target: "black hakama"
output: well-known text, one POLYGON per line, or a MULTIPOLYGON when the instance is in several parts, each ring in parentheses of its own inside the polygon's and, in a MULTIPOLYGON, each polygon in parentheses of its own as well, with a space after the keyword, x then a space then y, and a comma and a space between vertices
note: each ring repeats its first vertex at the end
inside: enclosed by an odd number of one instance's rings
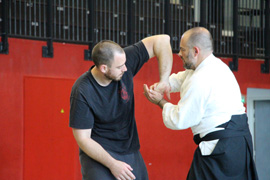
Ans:
POLYGON ((208 134, 204 137, 200 139, 199 135, 194 136, 194 142, 198 145, 202 141, 207 141, 216 139, 220 139, 219 140, 216 146, 211 155, 204 156, 202 155, 199 146, 195 151, 193 161, 186 180, 257 180, 258 177, 254 161, 253 160, 253 151, 252 140, 247 121, 246 113, 242 115, 233 115, 230 121, 217 127, 223 127, 226 129, 219 131, 213 132, 208 134))

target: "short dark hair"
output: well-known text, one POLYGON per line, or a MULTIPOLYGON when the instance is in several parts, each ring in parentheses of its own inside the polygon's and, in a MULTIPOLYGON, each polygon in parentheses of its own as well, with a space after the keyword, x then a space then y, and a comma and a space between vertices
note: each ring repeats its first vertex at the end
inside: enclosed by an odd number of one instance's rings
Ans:
POLYGON ((120 45, 112 41, 108 40, 103 40, 101 41, 95 45, 92 51, 92 59, 95 65, 98 67, 103 64, 107 65, 110 67, 114 58, 114 53, 116 52, 120 53, 124 53, 124 51, 120 45))

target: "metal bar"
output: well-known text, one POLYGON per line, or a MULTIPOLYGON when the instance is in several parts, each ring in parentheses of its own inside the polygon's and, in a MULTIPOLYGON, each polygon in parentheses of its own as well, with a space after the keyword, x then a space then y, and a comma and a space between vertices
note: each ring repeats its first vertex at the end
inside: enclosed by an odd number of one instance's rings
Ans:
POLYGON ((39 23, 38 21, 39 25, 39 37, 41 37, 41 25, 42 27, 41 22, 41 0, 39 0, 39 23))
POLYGON ((159 34, 163 33, 159 30, 161 30, 161 4, 159 0, 159 14, 158 12, 159 16, 158 18, 159 26, 158 24, 159 29, 158 32, 159 34))
POLYGON ((172 7, 173 11, 172 9, 173 16, 172 31, 172 45, 173 47, 177 46, 175 40, 174 36, 175 38, 177 34, 177 28, 176 24, 177 20, 176 22, 177 18, 177 2, 173 2, 175 3, 172 5, 173 9, 172 7))
POLYGON ((181 7, 182 7, 180 3, 180 0, 178 0, 178 10, 179 8, 178 17, 178 22, 179 30, 175 36, 176 37, 178 37, 176 43, 176 49, 179 49, 177 47, 179 46, 180 42, 180 36, 182 33, 182 26, 181 21, 182 23, 181 18, 182 18, 181 13, 182 12, 181 7))
POLYGON ((207 10, 207 5, 206 0, 203 0, 199 2, 201 3, 200 10, 200 23, 199 23, 201 27, 205 27, 206 29, 207 25, 206 18, 204 17, 207 17, 206 8, 207 10))
MULTIPOLYGON (((86 6, 85 21, 86 26, 85 33, 86 31, 85 41, 88 41, 88 37, 89 33, 88 35, 89 30, 88 32, 89 28, 89 23, 88 25, 89 21, 88 19, 89 17, 88 18, 89 11, 88 6, 89 8, 88 1, 86 0, 86 6)), ((69 17, 68 20, 69 22, 69 17)))
MULTIPOLYGON (((145 1, 142 1, 142 13, 141 18, 142 16, 142 38, 146 37, 145 36, 145 3, 144 5, 145 1)), ((152 4, 151 7, 153 7, 152 4)), ((151 16, 153 15, 152 13, 151 16)))
POLYGON ((84 53, 84 60, 90 60, 91 58, 91 52, 94 46, 94 31, 95 15, 94 9, 95 5, 95 0, 88 0, 88 7, 89 11, 88 18, 89 22, 88 23, 89 25, 88 30, 89 34, 88 39, 89 37, 88 42, 89 40, 88 50, 85 50, 84 53))
MULTIPOLYGON (((113 12, 111 17, 111 12, 110 14, 111 10, 110 10, 108 11, 109 15, 108 20, 109 18, 108 23, 108 39, 112 40, 111 39, 111 20, 113 17, 113 12)), ((108 7, 111 8, 111 1, 107 2, 109 3, 108 7)))
POLYGON ((251 49, 250 51, 253 56, 255 55, 256 48, 255 45, 255 41, 254 36, 255 36, 254 32, 257 27, 255 22, 258 22, 256 21, 257 15, 257 9, 256 5, 253 4, 256 2, 252 1, 254 2, 250 2, 250 7, 253 7, 253 15, 252 24, 253 28, 251 28, 251 36, 250 45, 251 49))
MULTIPOLYGON (((44 14, 43 18, 44 26, 44 37, 45 39, 47 35, 46 32, 46 27, 47 29, 46 24, 46 17, 44 14)), ((46 10, 45 1, 47 0, 43 0, 44 5, 43 9, 45 14, 46 10)), ((26 14, 26 13, 25 12, 25 14, 26 14)), ((25 24, 25 26, 26 26, 26 25, 25 24)))
POLYGON ((29 24, 29 35, 32 36, 32 30, 31 26, 32 16, 32 3, 30 0, 29 5, 29 20, 28 18, 29 24))
MULTIPOLYGON (((119 29, 120 31, 119 24, 119 19, 120 17, 119 8, 117 8, 117 16, 118 14, 116 26, 117 28, 116 27, 117 33, 117 35, 116 42, 119 43, 119 29)), ((117 0, 117 7, 119 7, 119 0, 117 0)))
POLYGON ((63 0, 63 28, 62 26, 63 34, 63 39, 66 40, 66 26, 65 22, 66 18, 65 5, 65 0, 63 0))
POLYGON ((17 5, 15 4, 17 4, 15 0, 14 3, 14 34, 17 34, 17 5))
MULTIPOLYGON (((171 21, 170 23, 171 17, 170 4, 170 0, 165 0, 165 13, 164 11, 165 15, 165 24, 164 22, 165 30, 165 34, 170 34, 171 30, 171 21)), ((171 39, 172 41, 172 38, 171 39)))
POLYGON ((75 0, 72 0, 72 40, 75 40, 75 14, 74 7, 75 5, 73 4, 75 4, 74 1, 75 0))
POLYGON ((79 4, 78 0, 77 1, 76 8, 77 6, 76 10, 77 9, 76 13, 77 11, 77 17, 76 24, 77 30, 76 35, 77 33, 77 39, 75 40, 79 40, 79 4))
MULTIPOLYGON (((224 23, 222 19, 224 18, 225 11, 223 11, 224 3, 223 1, 219 1, 219 6, 218 6, 221 11, 220 12, 220 21, 221 22, 217 23, 216 27, 217 27, 216 31, 219 38, 222 43, 224 39, 223 40, 222 33, 222 28, 223 30, 222 25, 223 27, 224 23), (220 23, 220 27, 219 25, 220 23)), ((223 46, 220 45, 220 52, 222 52, 223 46)), ((218 12, 218 11, 219 10, 215 11, 218 12)))
POLYGON ((32 24, 34 27, 34 34, 35 38, 37 35, 37 25, 38 27, 37 20, 37 12, 36 8, 37 10, 36 4, 37 4, 36 0, 34 0, 34 23, 32 24))
MULTIPOLYGON (((148 20, 150 16, 150 15, 149 11, 150 13, 149 8, 149 2, 147 2, 146 6, 147 12, 146 10, 147 20, 148 20)), ((152 34, 149 30, 149 26, 151 26, 151 22, 150 24, 148 23, 147 22, 146 31, 149 33, 147 34, 152 34)), ((149 19, 152 20, 152 19, 153 18, 149 19)))
MULTIPOLYGON (((26 8, 27 10, 26 6, 27 8, 27 4, 28 3, 24 2, 24 35, 28 34, 27 33, 27 13, 26 8)), ((45 12, 45 11, 44 10, 44 12, 45 12)), ((45 17, 45 16, 44 15, 44 17, 45 17)))
POLYGON ((137 13, 137 2, 138 1, 134 0, 135 6, 134 4, 135 8, 134 6, 135 11, 134 16, 135 14, 134 21, 135 25, 134 26, 135 30, 136 30, 134 34, 134 40, 136 43, 137 39, 137 32, 138 34, 137 21, 138 23, 137 17, 139 20, 137 13))
POLYGON ((85 1, 82 0, 81 3, 81 41, 84 41, 84 14, 83 16, 84 8, 84 3, 83 2, 85 1))
POLYGON ((117 18, 117 15, 115 11, 115 3, 113 0, 112 4, 113 3, 112 7, 113 11, 112 26, 112 31, 113 29, 112 33, 113 31, 112 40, 115 41, 115 30, 116 32, 115 23, 115 18, 117 18))
POLYGON ((265 34, 265 40, 264 38, 265 44, 265 59, 264 64, 261 64, 261 72, 264 73, 269 73, 269 69, 270 53, 270 44, 269 46, 270 36, 269 34, 270 30, 270 0, 265 0, 265 30, 264 28, 265 34))
POLYGON ((9 23, 9 32, 7 33, 12 34, 12 25, 11 20, 12 20, 11 16, 13 8, 12 7, 12 3, 9 3, 8 6, 7 10, 8 9, 9 9, 8 14, 9 19, 8 17, 9 21, 8 25, 9 23))
POLYGON ((104 39, 101 37, 103 37, 102 33, 104 29, 102 26, 103 26, 103 15, 102 17, 103 13, 103 9, 102 8, 103 6, 102 1, 104 0, 100 0, 100 4, 99 8, 100 6, 100 11, 99 16, 100 14, 100 21, 99 19, 100 23, 100 40, 104 39))
POLYGON ((2 20, 2 30, 0 46, 0 54, 8 54, 9 52, 8 35, 8 2, 10 2, 5 0, 3 1, 2 2, 2 18, 1 16, 2 20))
MULTIPOLYGON (((153 17, 152 19, 153 11, 153 0, 151 0, 150 5, 150 15, 149 13, 150 21, 151 31, 151 35, 153 35, 154 34, 153 29, 153 17)), ((147 4, 149 3, 148 1, 147 4)))
POLYGON ((164 16, 165 12, 164 5, 164 0, 163 0, 162 13, 163 11, 162 15, 163 13, 162 20, 162 31, 164 34, 164 22, 165 14, 164 16))
POLYGON ((237 71, 238 69, 238 60, 239 50, 238 46, 239 48, 238 35, 238 0, 234 0, 233 3, 233 30, 234 34, 233 39, 233 52, 234 56, 233 57, 233 61, 229 62, 229 66, 232 71, 237 71))
MULTIPOLYGON (((70 15, 70 0, 68 0, 68 16, 67 14, 68 18, 68 23, 67 21, 68 25, 68 32, 67 37, 68 35, 67 39, 70 40, 71 39, 70 34, 70 30, 71 32, 70 27, 70 18, 71 20, 70 15)), ((87 21, 87 16, 86 19, 87 21)), ((86 7, 87 7, 87 6, 86 5, 86 7)))
POLYGON ((133 18, 135 15, 134 9, 134 5, 133 1, 128 0, 127 2, 128 8, 128 19, 127 23, 128 27, 127 40, 128 45, 130 45, 134 43, 133 39, 134 33, 134 18, 133 18))
POLYGON ((156 1, 154 4, 154 15, 153 20, 154 18, 154 24, 155 34, 157 34, 157 10, 156 1))
POLYGON ((47 0, 46 16, 47 18, 46 17, 47 30, 46 28, 47 34, 47 46, 43 46, 42 49, 42 57, 52 58, 53 56, 53 35, 52 31, 53 33, 52 24, 52 8, 53 8, 52 4, 52 0, 47 0))
POLYGON ((56 28, 57 24, 56 21, 57 23, 56 19, 56 16, 57 12, 56 14, 57 5, 56 0, 54 0, 54 26, 53 30, 54 28, 54 33, 55 37, 53 38, 56 38, 57 34, 57 26, 56 28))
MULTIPOLYGON (((104 16, 104 36, 103 36, 106 40, 107 38, 107 1, 105 0, 104 3, 104 14, 103 12, 104 16)), ((123 4, 122 2, 121 5, 123 4)))
POLYGON ((140 38, 141 32, 141 14, 140 11, 141 13, 141 9, 140 6, 141 8, 140 1, 141 0, 138 0, 138 30, 139 28, 138 33, 138 39, 142 39, 140 38))
POLYGON ((22 22, 22 18, 21 14, 22 16, 21 10, 22 6, 21 8, 21 0, 19 2, 19 20, 20 18, 19 23, 19 32, 20 36, 22 33, 22 24, 21 26, 22 22))
MULTIPOLYGON (((184 18, 184 9, 183 0, 182 1, 181 4, 180 8, 181 10, 181 19, 178 20, 181 20, 182 24, 181 34, 182 33, 184 33, 185 29, 185 25, 184 21, 185 23, 184 18)), ((180 1, 181 1, 181 0, 178 0, 180 1)), ((180 2, 179 3, 180 5, 180 2)))
POLYGON ((119 44, 123 45, 124 33, 124 25, 123 27, 124 23, 124 13, 123 15, 124 9, 123 4, 125 3, 121 3, 121 4, 120 12, 121 16, 120 20, 121 18, 120 27, 119 29, 121 34, 119 35, 121 35, 120 38, 120 44, 118 41, 119 44))
MULTIPOLYGON (((96 12, 95 18, 96 16, 95 21, 96 19, 95 23, 96 31, 95 37, 98 42, 98 34, 100 30, 99 26, 98 15, 96 12)), ((96 2, 95 0, 96 4, 95 2, 96 9, 98 9, 98 3, 99 1, 96 2)), ((92 13, 91 10, 92 9, 89 9, 90 13, 92 13)), ((88 16, 89 17, 89 21, 90 23, 90 17, 92 16, 88 16)), ((90 5, 89 3, 89 7, 93 5, 94 4, 90 5)), ((91 26, 89 23, 89 27, 91 26)), ((89 38, 91 38, 90 36, 89 38)), ((90 4, 90 1, 89 2, 90 4)), ((89 29, 90 31, 90 28, 89 29)), ((90 35, 90 32, 89 33, 90 35)))
POLYGON ((125 2, 125 9, 124 7, 125 11, 124 13, 125 15, 125 46, 129 45, 128 44, 127 40, 128 42, 127 37, 128 39, 127 35, 128 37, 128 4, 127 0, 125 2))

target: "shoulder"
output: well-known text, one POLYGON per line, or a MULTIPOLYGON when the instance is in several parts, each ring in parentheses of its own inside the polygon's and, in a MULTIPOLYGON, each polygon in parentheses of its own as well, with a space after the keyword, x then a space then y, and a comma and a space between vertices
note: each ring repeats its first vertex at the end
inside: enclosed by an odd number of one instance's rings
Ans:
POLYGON ((124 48, 125 54, 126 52, 127 59, 131 57, 137 56, 141 56, 144 55, 148 60, 149 58, 149 56, 146 48, 142 41, 140 41, 132 45, 128 46, 124 48))
POLYGON ((88 71, 83 74, 77 79, 72 87, 71 93, 71 97, 78 97, 79 94, 83 94, 87 92, 85 91, 91 89, 91 77, 89 77, 89 73, 91 72, 88 71))
POLYGON ((133 76, 135 76, 139 70, 140 70, 144 63, 146 63, 149 59, 149 55, 142 41, 140 41, 132 45, 125 48, 124 49, 124 50, 126 54, 126 64, 128 71, 131 71, 133 76))

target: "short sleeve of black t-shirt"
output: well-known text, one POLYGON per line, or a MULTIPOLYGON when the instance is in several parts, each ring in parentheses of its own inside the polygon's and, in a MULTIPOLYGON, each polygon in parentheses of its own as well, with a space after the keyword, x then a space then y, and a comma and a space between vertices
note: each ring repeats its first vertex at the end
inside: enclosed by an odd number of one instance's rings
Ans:
POLYGON ((139 70, 140 70, 143 65, 149 58, 148 52, 147 51, 142 41, 131 46, 124 48, 124 50, 126 54, 127 60, 126 65, 128 69, 130 69, 133 75, 134 77, 139 70))
POLYGON ((126 61, 127 70, 120 81, 112 81, 108 86, 104 87, 101 86, 96 82, 91 73, 91 69, 78 78, 78 79, 73 86, 70 99, 70 127, 80 129, 92 129, 91 137, 104 147, 105 149, 121 153, 128 153, 137 149, 139 149, 139 142, 135 120, 134 111, 133 78, 143 65, 149 58, 148 52, 142 42, 139 42, 131 46, 124 48, 127 60, 126 61))
POLYGON ((93 127, 94 121, 90 121, 94 119, 94 117, 93 113, 92 113, 88 103, 87 104, 86 97, 87 93, 85 93, 85 90, 89 88, 89 85, 87 83, 88 80, 87 75, 90 72, 86 72, 88 73, 85 73, 77 80, 73 86, 70 98, 70 127, 71 127, 79 129, 89 129, 93 127))

